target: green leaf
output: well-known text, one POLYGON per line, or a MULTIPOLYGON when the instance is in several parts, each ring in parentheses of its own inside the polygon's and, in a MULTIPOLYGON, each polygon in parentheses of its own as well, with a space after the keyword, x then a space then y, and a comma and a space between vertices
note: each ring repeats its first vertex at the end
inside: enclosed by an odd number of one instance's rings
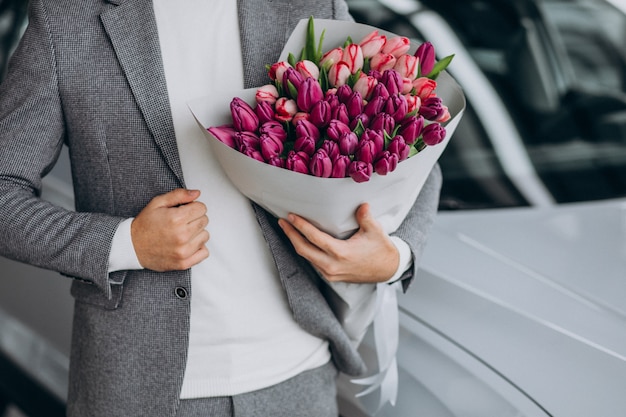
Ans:
POLYGON ((319 62, 321 61, 323 54, 323 41, 325 37, 325 30, 323 30, 319 40, 317 52, 315 56, 315 64, 319 66, 319 62))
POLYGON ((297 61, 295 56, 290 52, 288 55, 288 63, 293 67, 295 67, 297 61))
POLYGON ((289 93, 293 99, 297 99, 297 97, 298 93, 296 88, 291 81, 287 81, 287 85, 288 87, 289 93))
POLYGON ((359 119, 357 123, 357 125, 353 131, 357 136, 359 139, 364 132, 365 130, 365 128, 361 120, 359 119))
POLYGON ((308 23, 307 29, 307 33, 305 45, 305 50, 302 59, 312 60, 315 59, 316 53, 316 42, 313 16, 310 16, 308 23))
POLYGON ((425 77, 432 79, 436 79, 442 71, 446 69, 451 62, 454 57, 454 54, 448 56, 437 62, 433 68, 433 70, 425 77))

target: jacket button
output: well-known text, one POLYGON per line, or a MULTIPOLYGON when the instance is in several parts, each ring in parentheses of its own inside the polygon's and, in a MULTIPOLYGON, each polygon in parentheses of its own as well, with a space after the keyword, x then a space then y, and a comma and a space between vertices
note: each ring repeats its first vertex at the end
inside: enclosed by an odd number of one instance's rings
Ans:
POLYGON ((176 295, 179 299, 185 299, 187 298, 188 294, 187 290, 183 287, 176 287, 175 291, 176 295))

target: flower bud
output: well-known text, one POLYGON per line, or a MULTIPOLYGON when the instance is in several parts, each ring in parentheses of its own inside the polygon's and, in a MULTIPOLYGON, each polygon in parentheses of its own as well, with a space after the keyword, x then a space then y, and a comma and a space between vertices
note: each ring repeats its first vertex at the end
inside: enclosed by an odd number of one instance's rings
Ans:
POLYGON ((371 98, 374 87, 378 84, 378 80, 372 76, 364 76, 359 78, 356 82, 353 87, 354 91, 358 91, 365 100, 369 100, 371 98))
POLYGON ((418 111, 420 106, 421 106, 421 99, 416 95, 406 94, 405 97, 407 101, 408 109, 407 108, 408 113, 412 113, 418 111))
POLYGON ((246 149, 260 150, 260 146, 259 137, 254 134, 255 133, 243 131, 241 132, 236 132, 234 135, 234 140, 236 145, 236 149, 242 152, 246 149))
POLYGON ((429 146, 433 146, 441 142, 445 139, 446 133, 446 129, 438 123, 432 123, 426 126, 425 126, 422 133, 422 137, 425 144, 429 146))
POLYGON ((451 119, 451 115, 447 106, 443 105, 442 106, 443 110, 439 116, 434 120, 437 121, 435 122, 444 123, 451 119))
POLYGON ((385 86, 387 90, 390 95, 394 95, 401 92, 403 85, 403 81, 401 76, 399 72, 393 69, 390 69, 383 72, 380 82, 385 86))
POLYGON ((384 145, 384 136, 381 131, 378 131, 370 129, 366 129, 361 136, 360 141, 369 141, 373 143, 374 147, 372 150, 374 155, 378 155, 383 151, 384 145))
POLYGON ((369 34, 359 43, 362 49, 363 56, 366 58, 371 58, 381 50, 384 45, 386 41, 386 36, 379 34, 377 29, 369 34))
POLYGON ((402 136, 398 135, 393 138, 387 147, 387 150, 391 153, 396 154, 400 162, 408 158, 410 151, 410 147, 402 136))
POLYGON ((350 127, 345 123, 335 119, 331 119, 329 123, 328 127, 326 131, 327 136, 332 140, 338 142, 341 136, 346 133, 351 133, 350 127))
POLYGON ((433 45, 429 42, 423 42, 417 49, 415 55, 419 59, 420 73, 422 76, 426 76, 433 70, 435 62, 435 53, 433 45))
POLYGON ((270 104, 274 104, 279 96, 278 90, 277 90, 276 86, 271 84, 267 84, 257 89, 255 96, 257 103, 264 102, 269 102, 270 104))
POLYGON ((300 120, 308 120, 309 118, 309 114, 305 112, 297 112, 293 117, 291 121, 292 126, 296 126, 300 120))
POLYGON ((364 113, 369 117, 370 121, 377 115, 382 112, 387 99, 383 95, 379 95, 370 100, 366 105, 364 109, 364 113))
POLYGON ((327 68, 337 63, 342 60, 343 54, 343 49, 338 47, 325 53, 320 61, 320 66, 327 68))
POLYGON ((330 158, 324 149, 320 148, 315 152, 311 158, 310 162, 309 167, 311 174, 318 177, 327 178, 331 176, 332 170, 332 163, 330 158))
POLYGON ((269 135, 262 135, 259 137, 260 151, 265 161, 269 161, 271 158, 279 156, 283 152, 284 146, 282 141, 276 138, 269 135))
POLYGON ((237 131, 230 125, 223 125, 221 126, 211 127, 207 129, 215 138, 232 148, 236 148, 236 144, 235 142, 234 135, 237 131))
POLYGON ((320 148, 324 150, 331 160, 334 160, 340 153, 339 147, 337 142, 330 140, 324 140, 320 148))
POLYGON ((285 163, 285 168, 286 168, 292 171, 307 174, 309 173, 308 165, 310 159, 309 155, 303 152, 297 152, 292 150, 288 154, 285 163))
POLYGON ((419 96, 422 101, 429 97, 433 95, 435 90, 437 86, 437 82, 428 78, 420 77, 413 81, 413 87, 416 91, 416 95, 419 96))
POLYGON ((284 97, 280 97, 277 101, 275 107, 276 113, 275 118, 280 121, 285 122, 291 121, 294 116, 297 112, 297 105, 295 101, 291 99, 284 97))
POLYGON ((298 107, 303 111, 308 112, 312 109, 313 105, 322 100, 324 96, 322 89, 318 81, 314 78, 308 77, 301 83, 297 90, 298 91, 297 100, 298 107))
POLYGON ((369 128, 373 130, 385 131, 387 134, 391 135, 395 127, 395 121, 391 115, 384 113, 379 113, 371 120, 369 128))
POLYGON ((421 116, 411 116, 402 122, 401 126, 398 133, 404 138, 405 142, 409 145, 413 145, 421 135, 424 127, 424 118, 421 116))
POLYGON ((259 120, 254 110, 243 100, 240 98, 236 97, 231 101, 230 106, 231 114, 235 130, 252 132, 256 131, 259 125, 259 120))
POLYGON ((351 120, 349 125, 351 130, 355 130, 360 122, 363 128, 368 128, 370 119, 368 115, 364 113, 361 113, 355 117, 351 120))
POLYGON ((328 73, 328 77, 330 84, 334 87, 338 87, 345 84, 351 74, 351 70, 347 63, 340 61, 331 66, 328 73))
POLYGON ((344 84, 344 85, 340 86, 336 89, 335 96, 338 99, 339 103, 347 103, 352 93, 352 88, 351 90, 350 86, 344 84))
POLYGON ((380 52, 373 56, 370 60, 370 68, 375 71, 382 73, 385 71, 394 67, 397 60, 393 55, 380 52))
POLYGON ((281 168, 285 168, 285 159, 280 157, 281 156, 276 156, 271 158, 266 161, 269 165, 281 168))
POLYGON ((348 167, 347 173, 355 182, 360 183, 364 182, 369 181, 373 172, 373 165, 362 161, 352 161, 348 167))
POLYGON ((296 124, 295 131, 296 138, 300 137, 305 136, 311 137, 316 142, 320 137, 320 132, 318 128, 314 124, 308 120, 302 119, 296 124))
POLYGON ((349 124, 350 120, 350 119, 346 105, 344 103, 340 103, 339 105, 334 108, 331 112, 331 115, 332 119, 338 120, 342 122, 347 125, 349 124))
POLYGON ((311 61, 307 60, 303 60, 296 63, 295 68, 304 78, 312 78, 318 81, 320 73, 319 69, 315 63, 311 61))
POLYGON ((316 148, 316 143, 314 139, 308 136, 300 136, 294 141, 293 150, 297 152, 301 152, 305 153, 310 156, 315 152, 316 148))
POLYGON ((258 102, 254 110, 258 118, 260 124, 273 120, 275 115, 274 106, 270 102, 266 101, 258 102))
POLYGON ((377 159, 378 155, 378 147, 374 141, 370 140, 364 140, 362 139, 359 143, 355 151, 355 160, 361 161, 366 163, 371 164, 377 159))
POLYGON ((379 157, 374 164, 374 171, 380 175, 385 175, 390 172, 394 171, 398 165, 399 159, 398 155, 385 150, 379 157))
POLYGON ((283 75, 282 81, 283 89, 286 94, 291 97, 291 91, 288 84, 291 84, 297 92, 300 88, 300 86, 304 80, 304 77, 297 71, 291 67, 286 69, 283 75))
POLYGON ((398 123, 402 121, 406 116, 408 112, 408 104, 405 97, 399 94, 394 94, 389 97, 386 101, 384 106, 383 111, 391 115, 395 122, 398 123))
POLYGON ((352 119, 363 112, 363 99, 361 95, 358 91, 353 91, 346 103, 346 107, 349 119, 352 119))
POLYGON ((413 81, 418 75, 419 61, 417 57, 411 55, 405 54, 398 58, 394 68, 399 73, 402 78, 408 78, 413 81))
POLYGON ((347 171, 351 161, 350 156, 338 154, 332 161, 333 162, 332 167, 331 178, 343 178, 347 176, 347 171))
POLYGON ((277 80, 282 83, 284 72, 285 72, 287 68, 291 68, 291 65, 289 63, 285 61, 281 61, 281 62, 274 63, 270 68, 268 75, 269 75, 270 79, 274 81, 277 80))
POLYGON ((423 100, 419 110, 419 114, 421 114, 425 119, 430 120, 435 120, 445 112, 442 102, 441 98, 436 96, 432 96, 423 100))
POLYGON ((362 69, 364 60, 363 53, 360 45, 352 43, 346 46, 343 53, 342 61, 347 64, 351 74, 354 74, 358 71, 362 69))
POLYGON ((387 90, 386 86, 379 81, 377 85, 376 84, 373 90, 371 100, 375 99, 373 98, 381 97, 386 100, 390 95, 389 91, 387 90))
POLYGON ((323 100, 314 104, 311 110, 309 119, 316 127, 321 128, 325 127, 331 119, 331 107, 327 100, 323 100))
POLYGON ((338 143, 340 153, 344 155, 352 155, 355 151, 358 145, 359 141, 357 136, 354 132, 343 133, 339 138, 338 143))
POLYGON ((390 54, 397 58, 408 52, 410 48, 410 40, 406 37, 400 36, 396 36, 388 39, 382 49, 382 53, 390 54))
POLYGON ((269 121, 262 124, 259 129, 259 135, 268 135, 280 140, 283 142, 287 139, 287 133, 281 123, 275 120, 269 121))
POLYGON ((244 147, 239 151, 243 154, 260 162, 265 162, 265 161, 260 151, 249 147, 244 147))

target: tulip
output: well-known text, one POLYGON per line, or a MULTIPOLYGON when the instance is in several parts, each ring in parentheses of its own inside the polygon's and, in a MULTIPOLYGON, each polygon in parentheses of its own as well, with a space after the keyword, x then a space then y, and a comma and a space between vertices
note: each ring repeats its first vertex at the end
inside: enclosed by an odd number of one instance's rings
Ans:
POLYGON ((357 136, 354 132, 347 132, 349 133, 344 133, 339 137, 338 144, 340 153, 344 155, 352 155, 355 151, 358 145, 359 141, 357 136))
POLYGON ((385 175, 390 172, 394 171, 398 165, 399 159, 398 155, 385 150, 379 157, 374 164, 374 171, 380 175, 385 175))
POLYGON ((380 52, 373 56, 370 60, 370 68, 375 71, 382 73, 385 71, 394 67, 397 60, 397 58, 390 54, 387 54, 380 52))
POLYGON ((335 157, 332 161, 332 165, 331 178, 343 178, 347 176, 347 171, 351 161, 350 157, 346 155, 339 155, 335 157))
POLYGON ((338 47, 325 53, 322 57, 320 61, 320 66, 327 68, 329 68, 333 65, 337 63, 342 60, 343 54, 343 49, 338 47))
POLYGON ((322 89, 319 83, 316 79, 308 77, 304 80, 297 89, 298 93, 297 98, 297 103, 299 108, 303 111, 308 112, 312 109, 313 105, 322 100, 324 96, 322 89))
POLYGON ((359 44, 361 46, 363 55, 366 58, 370 58, 377 54, 381 50, 384 45, 386 41, 386 36, 379 34, 377 29, 366 36, 359 44))
POLYGON ((277 80, 282 83, 284 73, 286 69, 291 68, 291 66, 288 62, 284 61, 279 62, 275 63, 270 67, 269 74, 270 79, 274 81, 277 80))
POLYGON ((256 131, 259 125, 259 120, 254 110, 243 100, 240 98, 236 97, 231 101, 230 106, 231 114, 234 128, 238 131, 245 131, 252 132, 256 131))
POLYGON ((352 130, 354 131, 360 123, 363 128, 365 128, 369 127, 369 123, 370 119, 368 115, 364 113, 361 113, 355 117, 351 120, 349 125, 352 130))
POLYGON ((327 126, 331 118, 331 106, 327 101, 323 100, 314 104, 311 110, 310 114, 309 119, 316 127, 321 128, 327 126))
POLYGON ((410 151, 410 147, 402 136, 398 135, 393 138, 387 147, 387 150, 391 153, 396 154, 400 162, 408 158, 410 151))
POLYGON ((387 40, 381 51, 385 54, 390 54, 397 58, 407 53, 410 48, 410 40, 406 37, 398 36, 387 39, 387 40))
POLYGON ((297 138, 294 142, 293 149, 294 151, 299 152, 305 153, 310 156, 315 152, 316 148, 316 143, 314 139, 308 136, 302 136, 297 138))
POLYGON ((236 132, 234 135, 234 140, 236 145, 236 149, 238 149, 241 153, 245 149, 249 149, 260 150, 260 138, 253 133, 244 131, 242 132, 236 132))
MULTIPOLYGON (((330 106, 331 113, 340 103, 338 96, 335 94, 326 94, 324 101, 326 101, 330 106)), ((339 90, 335 89, 335 93, 339 90)))
POLYGON ((363 99, 361 95, 358 91, 353 91, 349 98, 345 104, 349 118, 352 119, 363 112, 363 99))
POLYGON ((383 99, 387 99, 390 95, 390 94, 386 86, 379 80, 377 84, 374 88, 372 94, 371 100, 377 97, 382 97, 383 99))
POLYGON ((338 99, 339 103, 347 103, 351 96, 353 91, 348 85, 344 84, 345 85, 340 86, 336 89, 335 96, 338 99))
POLYGON ((324 149, 319 148, 313 155, 310 160, 309 167, 311 174, 318 177, 327 178, 331 176, 332 170, 332 164, 331 160, 329 156, 324 149))
POLYGON ((232 148, 236 148, 236 144, 235 142, 234 135, 237 131, 230 125, 223 125, 221 126, 211 127, 207 129, 214 137, 223 143, 232 148))
POLYGON ((373 165, 362 161, 352 161, 348 167, 347 173, 355 182, 360 183, 365 182, 369 180, 373 172, 373 165))
POLYGON ((343 61, 339 61, 339 62, 331 66, 328 72, 328 78, 331 86, 336 87, 346 84, 351 72, 349 65, 343 61))
POLYGON ((402 84, 401 91, 400 91, 403 95, 410 94, 413 90, 413 80, 408 78, 402 78, 402 84))
POLYGON ((370 120, 383 111, 383 108, 386 102, 387 98, 381 95, 375 97, 366 104, 363 112, 368 116, 370 120))
POLYGON ((320 132, 318 128, 314 124, 308 120, 302 119, 296 125, 295 132, 296 138, 304 136, 312 137, 311 138, 316 141, 320 138, 320 132))
POLYGON ((394 68, 403 78, 408 78, 412 80, 418 76, 419 63, 419 59, 416 57, 411 55, 405 54, 398 58, 394 68))
POLYGON ((277 90, 276 86, 271 84, 267 84, 257 89, 255 96, 257 103, 264 102, 269 102, 270 104, 274 104, 279 96, 278 90, 277 90))
POLYGON ((407 108, 408 113, 412 113, 418 111, 420 106, 421 106, 421 101, 420 97, 416 95, 406 94, 405 97, 407 101, 408 109, 407 108))
POLYGON ((435 62, 435 53, 433 45, 429 42, 423 42, 417 49, 415 56, 419 59, 420 73, 422 76, 426 76, 433 70, 435 62))
POLYGON ((276 114, 275 118, 280 121, 284 122, 288 122, 292 120, 293 116, 297 113, 297 105, 295 101, 291 99, 284 97, 280 97, 277 101, 275 106, 276 114))
POLYGON ((442 106, 443 110, 439 116, 435 119, 436 122, 443 123, 447 122, 451 117, 451 115, 447 106, 443 105, 442 106))
POLYGON ((429 146, 433 146, 441 142, 445 139, 446 134, 446 130, 438 123, 432 123, 424 127, 422 135, 423 140, 425 144, 429 146))
POLYGON ((324 140, 320 148, 324 150, 331 160, 334 160, 340 153, 339 147, 337 143, 337 142, 330 140, 324 140))
POLYGON ((405 142, 409 145, 413 145, 417 140, 422 133, 424 126, 424 118, 421 116, 411 116, 402 122, 401 126, 398 133, 404 138, 405 142))
POLYGON ((329 123, 328 127, 326 131, 327 136, 332 140, 338 142, 340 137, 344 134, 352 132, 349 126, 345 123, 335 119, 331 119, 329 123))
POLYGON ((434 120, 443 115, 446 111, 443 106, 441 98, 436 96, 432 96, 423 100, 419 110, 419 114, 421 114, 425 119, 430 120, 434 120))
POLYGON ((263 157, 266 161, 270 160, 271 158, 279 156, 284 150, 284 145, 282 141, 278 139, 268 135, 261 135, 259 138, 260 150, 263 157))
POLYGON ((370 129, 366 129, 363 133, 361 137, 361 142, 366 141, 372 142, 374 146, 372 150, 375 155, 377 155, 383 151, 384 145, 384 136, 382 132, 370 129))
POLYGON ((395 121, 391 115, 384 113, 379 113, 371 120, 369 128, 375 130, 384 131, 388 134, 392 133, 395 127, 395 121))
POLYGON ((360 45, 352 43, 346 46, 343 53, 342 61, 345 62, 350 70, 351 74, 354 74, 361 70, 363 66, 364 58, 362 50, 360 45))
POLYGON ((246 147, 244 147, 239 151, 243 154, 260 162, 265 162, 265 161, 260 151, 252 148, 246 147))
POLYGON ((433 95, 435 90, 437 86, 437 82, 428 78, 420 77, 413 81, 413 86, 416 92, 416 95, 419 96, 422 101, 429 97, 433 95))
POLYGON ((289 86, 290 84, 297 92, 305 78, 297 71, 292 67, 288 67, 284 72, 282 80, 283 89, 287 94, 291 96, 291 90, 289 86))
POLYGON ((399 72, 393 69, 390 69, 383 72, 380 83, 384 85, 390 95, 393 95, 401 92, 403 85, 402 77, 399 72))
POLYGON ((280 122, 273 120, 274 121, 269 121, 262 124, 259 129, 259 135, 268 135, 280 140, 283 142, 287 139, 287 133, 280 122))
POLYGON ((334 108, 331 112, 331 117, 344 123, 347 125, 350 121, 350 119, 346 105, 342 103, 339 104, 339 105, 334 108))
POLYGON ((281 168, 285 168, 285 159, 280 157, 281 156, 276 156, 267 160, 266 163, 272 166, 278 167, 281 168))
POLYGON ((258 118, 260 124, 273 120, 275 115, 274 106, 270 102, 266 101, 262 101, 257 103, 257 105, 254 110, 258 118))
POLYGON ((374 141, 370 140, 364 140, 362 139, 359 143, 355 151, 355 160, 361 161, 366 163, 371 164, 377 159, 378 155, 378 146, 374 141))
POLYGON ((291 124, 295 126, 297 125, 300 120, 308 120, 310 116, 309 113, 303 112, 297 112, 293 117, 291 121, 291 124))
POLYGON ((295 68, 304 78, 312 78, 316 80, 319 80, 320 71, 318 67, 314 62, 307 60, 303 60, 296 63, 295 68))
POLYGON ((372 77, 379 81, 382 76, 381 72, 378 71, 373 69, 370 69, 367 74, 367 75, 372 77))
POLYGON ((289 170, 305 174, 309 173, 308 165, 310 159, 309 155, 303 152, 297 152, 292 150, 288 154, 285 163, 285 168, 289 169, 289 170))
POLYGON ((369 100, 371 98, 374 87, 378 84, 378 80, 372 76, 364 76, 359 78, 356 82, 353 87, 354 91, 358 91, 365 100, 369 100))
POLYGON ((384 106, 383 111, 389 114, 394 120, 397 123, 401 122, 406 116, 408 112, 408 104, 405 97, 400 94, 394 94, 387 99, 384 106))

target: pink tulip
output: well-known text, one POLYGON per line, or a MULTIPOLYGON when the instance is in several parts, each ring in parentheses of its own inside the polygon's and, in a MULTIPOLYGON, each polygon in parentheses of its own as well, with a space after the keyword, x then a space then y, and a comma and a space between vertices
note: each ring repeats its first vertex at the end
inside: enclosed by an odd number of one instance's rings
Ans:
POLYGON ((397 58, 407 53, 410 48, 410 41, 407 37, 397 36, 388 39, 382 49, 382 53, 390 54, 397 58))
POLYGON ((349 98, 345 104, 349 118, 352 119, 358 115, 362 113, 364 105, 363 104, 363 99, 361 95, 358 91, 353 91, 349 98))
POLYGON ((435 62, 435 53, 433 45, 429 42, 423 42, 418 48, 415 54, 419 61, 420 69, 420 73, 422 76, 426 76, 433 70, 435 62))
POLYGON ((247 156, 260 162, 264 162, 265 164, 265 161, 260 151, 252 148, 244 147, 239 151, 243 154, 247 156))
POLYGON ((408 107, 408 112, 411 113, 419 110, 419 108, 421 104, 421 99, 416 95, 406 94, 405 97, 407 101, 408 107))
POLYGON ((284 97, 280 97, 277 101, 275 106, 276 114, 276 119, 283 122, 287 122, 291 121, 294 116, 297 112, 297 105, 295 101, 291 99, 284 97))
POLYGON ((297 90, 299 90, 300 86, 304 80, 304 77, 298 72, 294 68, 290 67, 285 70, 283 74, 282 82, 283 90, 290 95, 289 83, 297 90))
POLYGON ((370 120, 369 116, 365 113, 361 113, 355 117, 350 121, 349 127, 354 131, 360 123, 363 128, 365 128, 369 127, 370 120))
POLYGON ((369 164, 373 164, 374 160, 376 160, 378 155, 378 147, 373 141, 369 140, 361 140, 358 146, 355 151, 355 160, 361 161, 369 164))
POLYGON ((335 95, 339 102, 344 104, 348 102, 353 91, 350 87, 349 85, 345 85, 339 86, 336 90, 335 95))
POLYGON ((370 60, 370 68, 375 71, 382 73, 386 70, 394 68, 397 58, 390 54, 387 54, 380 52, 373 56, 370 60))
POLYGON ((382 112, 385 104, 386 100, 383 96, 376 96, 371 100, 367 103, 364 109, 364 113, 369 117, 370 121, 380 113, 382 112))
POLYGON ((328 68, 333 65, 337 63, 342 60, 343 54, 343 49, 338 47, 325 53, 322 57, 320 61, 320 65, 326 68, 328 68))
POLYGON ((234 139, 234 135, 237 131, 233 127, 232 125, 223 125, 221 126, 211 127, 207 129, 215 138, 232 148, 236 148, 235 140, 234 139))
POLYGON ((360 45, 356 44, 349 44, 344 50, 342 61, 346 63, 350 70, 351 74, 355 74, 355 73, 363 68, 363 64, 364 60, 363 53, 360 45))
POLYGON ((439 116, 435 119, 436 122, 443 123, 447 122, 451 117, 451 115, 447 106, 443 105, 442 106, 443 110, 439 116))
POLYGON ((284 72, 285 72, 287 68, 291 68, 291 65, 289 63, 285 61, 281 61, 273 64, 271 66, 268 74, 271 80, 275 81, 276 80, 280 81, 282 83, 284 72))
POLYGON ((347 173, 355 182, 360 183, 364 182, 369 181, 373 172, 373 165, 362 161, 352 161, 348 167, 347 173))
POLYGON ((296 126, 300 120, 308 120, 310 116, 309 113, 303 112, 297 112, 293 117, 291 121, 292 126, 296 126))
POLYGON ((419 96, 422 101, 434 94, 434 92, 437 86, 437 81, 424 77, 420 77, 413 81, 413 86, 416 91, 416 95, 419 96))
POLYGON ((349 65, 343 61, 339 61, 331 66, 328 73, 329 83, 334 87, 338 87, 344 85, 347 81, 351 73, 349 65))
POLYGON ((247 131, 252 132, 256 131, 259 125, 259 120, 254 110, 243 100, 240 98, 236 97, 231 100, 230 107, 234 128, 238 131, 247 131))
POLYGON ((429 146, 433 146, 441 142, 445 139, 446 134, 446 130, 438 123, 432 123, 426 126, 425 125, 422 135, 423 140, 425 144, 429 146))
POLYGON ((279 95, 277 88, 273 84, 268 84, 258 88, 256 93, 255 98, 257 102, 268 102, 271 104, 275 103, 279 95))
POLYGON ((384 45, 386 41, 386 36, 379 34, 377 29, 369 34, 359 43, 362 49, 363 55, 366 58, 371 58, 381 50, 384 45))
POLYGON ((360 143, 361 142, 367 141, 372 143, 374 147, 371 149, 374 155, 377 155, 383 151, 384 145, 384 137, 382 132, 371 129, 366 129, 363 133, 360 139, 360 143))
POLYGON ((412 85, 413 80, 408 78, 403 78, 402 81, 402 86, 400 92, 404 95, 410 94, 413 90, 413 83, 412 85))
POLYGON ((419 60, 415 56, 404 54, 398 58, 394 68, 403 78, 408 78, 412 80, 416 78, 418 74, 419 64, 419 60))
POLYGON ((331 176, 332 172, 332 163, 330 158, 324 149, 320 148, 313 154, 310 160, 309 167, 311 174, 318 177, 327 178, 331 176))
POLYGON ((303 77, 308 78, 314 78, 315 80, 319 79, 320 72, 318 67, 314 62, 307 60, 303 60, 296 63, 295 68, 303 77))
POLYGON ((354 85, 353 90, 359 92, 365 100, 369 100, 375 87, 378 82, 378 80, 372 76, 363 76, 358 79, 354 85))

